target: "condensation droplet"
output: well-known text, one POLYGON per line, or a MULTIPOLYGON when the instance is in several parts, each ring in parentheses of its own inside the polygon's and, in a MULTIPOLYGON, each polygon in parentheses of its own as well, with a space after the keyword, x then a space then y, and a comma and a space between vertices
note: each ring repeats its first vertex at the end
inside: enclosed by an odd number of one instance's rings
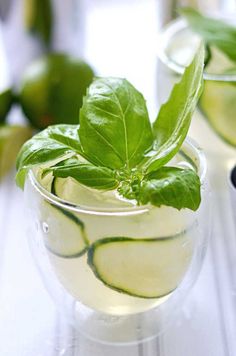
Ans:
POLYGON ((47 234, 49 232, 49 228, 47 223, 43 222, 42 226, 43 232, 47 234))

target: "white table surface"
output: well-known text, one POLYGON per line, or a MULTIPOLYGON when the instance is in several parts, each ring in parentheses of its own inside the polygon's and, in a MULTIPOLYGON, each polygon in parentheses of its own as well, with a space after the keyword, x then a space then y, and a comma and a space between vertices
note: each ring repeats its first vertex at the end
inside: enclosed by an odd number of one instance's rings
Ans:
MULTIPOLYGON (((214 209, 213 224, 213 231, 204 265, 197 282, 185 301, 183 308, 175 322, 159 337, 141 346, 119 347, 114 348, 108 347, 102 349, 99 345, 81 338, 75 346, 72 332, 60 317, 52 301, 44 288, 28 249, 25 233, 25 227, 27 220, 23 208, 23 193, 14 185, 14 171, 10 173, 0 185, 0 356, 77 356, 204 356, 235 356, 236 349, 236 233, 232 215, 227 182, 228 169, 236 160, 236 152, 222 144, 209 129, 200 117, 199 118, 192 123, 191 135, 198 139, 207 152, 210 169, 209 173, 213 190, 212 201, 214 209), (215 153, 215 143, 221 150, 222 156, 215 153)), ((157 110, 156 93, 156 59, 155 46, 157 25, 156 24, 156 3, 150 0, 130 1, 128 6, 125 1, 111 2, 90 0, 88 4, 85 55, 100 75, 109 75, 126 77, 144 93, 151 114, 154 118, 157 110), (133 21, 130 27, 131 16, 133 21)), ((6 63, 0 62, 0 73, 6 73, 6 63)), ((22 120, 19 113, 15 111, 13 120, 22 120)), ((8 80, 2 75, 2 82, 8 80)))

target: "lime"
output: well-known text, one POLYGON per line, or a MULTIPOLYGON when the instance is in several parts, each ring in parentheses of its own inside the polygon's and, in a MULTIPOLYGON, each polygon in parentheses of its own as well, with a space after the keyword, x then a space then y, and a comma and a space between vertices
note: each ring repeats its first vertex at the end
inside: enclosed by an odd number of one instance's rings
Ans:
POLYGON ((16 126, 2 125, 0 128, 0 180, 11 168, 15 163, 16 157, 19 150, 23 143, 32 136, 32 129, 22 126, 16 126))
POLYGON ((7 115, 11 107, 13 101, 13 97, 11 89, 8 89, 0 93, 0 123, 2 123, 4 122, 7 115))
POLYGON ((46 46, 50 45, 52 35, 53 15, 51 0, 24 0, 24 13, 25 25, 27 29, 39 37, 43 41, 46 46))
POLYGON ((21 104, 24 113, 34 127, 42 129, 52 124, 66 123, 69 124, 77 124, 79 121, 79 110, 82 105, 82 101, 88 87, 92 81, 94 74, 90 66, 82 60, 63 54, 53 53, 33 63, 27 70, 22 80, 19 96, 19 100, 21 104))

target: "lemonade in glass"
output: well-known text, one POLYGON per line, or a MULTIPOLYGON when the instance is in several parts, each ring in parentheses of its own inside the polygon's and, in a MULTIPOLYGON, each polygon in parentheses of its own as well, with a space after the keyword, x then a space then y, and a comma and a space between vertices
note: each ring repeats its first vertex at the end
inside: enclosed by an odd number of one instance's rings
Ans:
MULTIPOLYGON (((95 192, 70 178, 56 178, 55 189, 56 196, 48 189, 53 181, 47 176, 44 183, 35 172, 31 171, 26 185, 25 192, 28 203, 38 227, 38 234, 53 270, 62 286, 76 300, 98 311, 115 315, 123 315, 141 312, 157 306, 167 300, 183 280, 191 265, 196 249, 201 248, 203 242, 201 220, 206 212, 201 211, 193 212, 188 209, 178 210, 172 207, 165 206, 157 207, 150 205, 137 206, 135 202, 122 199, 118 196, 116 191, 95 192)), ((203 196, 208 193, 205 183, 205 162, 201 151, 192 142, 186 142, 183 147, 173 161, 174 167, 190 167, 202 175, 202 185, 203 196)))

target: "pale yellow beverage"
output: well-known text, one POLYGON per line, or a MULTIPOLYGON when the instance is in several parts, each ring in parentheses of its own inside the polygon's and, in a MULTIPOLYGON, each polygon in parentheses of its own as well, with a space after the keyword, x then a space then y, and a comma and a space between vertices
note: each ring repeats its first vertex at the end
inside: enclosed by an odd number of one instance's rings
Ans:
MULTIPOLYGON (((39 218, 39 229, 51 266, 61 285, 74 299, 95 310, 115 315, 125 315, 145 311, 164 302, 182 282, 191 265, 195 245, 200 233, 197 218, 197 213, 187 209, 178 210, 167 206, 156 207, 151 205, 137 206, 135 201, 125 199, 120 197, 116 191, 101 192, 81 185, 71 178, 58 178, 52 182, 50 174, 42 179, 38 171, 38 179, 45 188, 61 199, 68 202, 68 209, 55 205, 52 201, 39 196, 35 199, 32 194, 38 195, 35 191, 29 192, 35 202, 34 210, 39 218)), ((169 164, 173 166, 184 167, 198 170, 198 162, 182 151, 169 164)))

